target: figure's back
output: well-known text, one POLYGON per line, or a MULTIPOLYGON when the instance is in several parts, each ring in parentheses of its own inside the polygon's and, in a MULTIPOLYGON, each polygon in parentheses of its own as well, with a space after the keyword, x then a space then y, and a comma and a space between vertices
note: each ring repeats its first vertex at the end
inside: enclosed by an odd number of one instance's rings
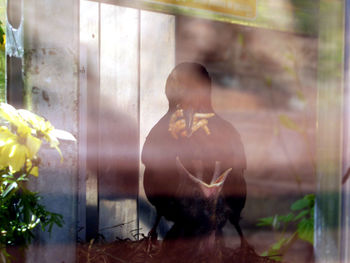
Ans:
POLYGON ((245 200, 246 190, 243 174, 246 165, 245 160, 245 156, 242 143, 238 133, 231 124, 216 115, 208 120, 208 126, 210 132, 209 136, 204 130, 199 130, 188 137, 180 137, 176 139, 169 133, 169 123, 172 113, 168 112, 153 128, 147 137, 142 154, 142 160, 145 165, 144 184, 146 195, 151 203, 156 206, 167 219, 174 221, 176 216, 180 214, 174 212, 178 209, 176 206, 176 200, 182 197, 176 195, 176 191, 179 185, 179 177, 176 166, 176 157, 179 157, 183 164, 191 173, 196 174, 196 162, 201 161, 203 165, 203 181, 209 184, 214 171, 216 161, 220 162, 222 171, 230 168, 234 169, 228 177, 224 185, 224 196, 235 201, 234 207, 238 214, 243 208, 245 200))
POLYGON ((246 184, 243 176, 246 165, 246 161, 243 146, 239 135, 232 125, 215 114, 211 105, 211 79, 206 69, 201 65, 194 63, 181 63, 172 71, 167 80, 165 92, 169 102, 169 111, 153 128, 147 137, 142 154, 142 161, 145 165, 144 182, 144 187, 148 200, 155 206, 158 215, 175 222, 176 228, 184 230, 190 221, 193 228, 216 229, 220 229, 228 218, 234 224, 241 235, 238 223, 241 211, 244 207, 246 195, 246 184), (220 174, 225 171, 228 171, 222 180, 220 174))

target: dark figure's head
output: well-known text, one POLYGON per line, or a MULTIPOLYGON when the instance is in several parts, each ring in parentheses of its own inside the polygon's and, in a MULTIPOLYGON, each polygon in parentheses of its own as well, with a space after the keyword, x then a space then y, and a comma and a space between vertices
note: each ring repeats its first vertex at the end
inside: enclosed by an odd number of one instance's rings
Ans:
POLYGON ((173 69, 168 78, 166 84, 166 95, 169 101, 169 105, 170 111, 178 107, 185 109, 191 108, 197 112, 208 112, 212 110, 211 103, 211 79, 208 72, 205 67, 197 63, 190 63, 186 62, 178 65, 173 69))

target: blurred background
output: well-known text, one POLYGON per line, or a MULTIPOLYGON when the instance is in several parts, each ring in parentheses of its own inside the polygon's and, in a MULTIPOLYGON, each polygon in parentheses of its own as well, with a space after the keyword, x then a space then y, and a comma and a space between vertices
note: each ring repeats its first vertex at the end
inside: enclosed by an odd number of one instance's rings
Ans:
MULTIPOLYGON (((112 242, 118 238, 136 240, 147 235, 155 220, 155 210, 146 198, 143 187, 144 166, 139 157, 146 138, 151 129, 168 110, 165 86, 167 78, 176 65, 182 62, 198 62, 206 67, 212 79, 212 101, 215 112, 234 126, 241 136, 247 159, 246 181, 248 190, 247 201, 242 213, 241 226, 249 242, 259 254, 283 253, 283 260, 287 262, 313 262, 315 250, 320 255, 339 256, 340 246, 341 190, 340 177, 348 162, 343 156, 350 156, 346 151, 347 125, 343 113, 347 93, 344 87, 344 1, 338 0, 257 0, 255 14, 244 17, 210 9, 202 10, 187 6, 185 1, 157 0, 60 0, 25 0, 16 2, 23 7, 18 19, 24 25, 20 43, 6 43, 22 50, 18 55, 18 72, 24 85, 22 105, 50 120, 54 126, 69 131, 79 139, 76 145, 62 143, 62 151, 66 161, 62 164, 45 148, 40 177, 30 186, 42 194, 44 203, 63 216, 66 223, 61 230, 54 228, 51 237, 42 233, 28 252, 28 262, 59 257, 66 262, 75 262, 76 242, 84 243, 96 237, 103 237, 106 242, 112 242), (314 218, 315 192, 321 209, 314 218)), ((0 46, 0 101, 6 101, 5 80, 5 46, 0 46)), ((226 246, 239 247, 239 238, 233 227, 227 223, 224 229, 226 246)), ((0 20, 5 31, 6 0, 0 0, 0 20)), ((162 219, 158 229, 160 238, 164 236, 171 224, 162 219)), ((211 7, 228 1, 205 1, 211 7)), ((16 87, 7 87, 7 91, 16 91, 16 87)), ((245 1, 231 0, 244 5, 245 1)), ((193 4, 197 1, 186 1, 193 4)))
MULTIPOLYGON (((95 104, 100 113, 100 150, 100 159, 109 160, 108 168, 113 161, 125 158, 126 151, 131 158, 128 163, 124 161, 124 165, 134 167, 125 172, 118 172, 119 167, 99 174, 99 226, 105 238, 112 240, 119 235, 130 236, 137 227, 140 233, 147 234, 155 218, 154 208, 147 202, 143 188, 143 164, 138 162, 138 155, 149 131, 167 111, 168 103, 165 94, 165 82, 172 69, 180 62, 199 62, 207 68, 212 79, 212 100, 215 111, 234 126, 240 134, 244 145, 248 164, 245 176, 248 187, 247 202, 242 214, 242 227, 250 242, 260 254, 277 242, 290 237, 296 229, 293 222, 283 229, 280 222, 263 227, 256 226, 261 218, 285 215, 291 212, 290 207, 296 200, 315 192, 315 150, 318 42, 317 1, 266 1, 258 9, 259 16, 254 20, 254 25, 244 25, 186 16, 148 12, 110 4, 82 1, 80 31, 82 63, 87 70, 87 82, 99 81, 99 103, 95 104), (100 55, 96 68, 89 72, 89 61, 97 58, 99 49, 100 55), (135 189, 138 180, 138 205, 128 190, 135 189), (109 228, 114 225, 131 221, 122 228, 109 228), (100 27, 99 34, 91 33, 100 27), (133 210, 138 206, 138 215, 133 210), (118 176, 112 177, 113 170, 118 176), (130 144, 124 145, 132 137, 130 144), (138 217, 139 222, 134 221, 138 217)), ((309 242, 298 239, 286 253, 285 260, 289 262, 311 262, 313 258, 313 247, 309 242)), ((225 226, 226 245, 233 247, 239 246, 239 239, 233 227, 229 225, 225 226)), ((168 223, 163 221, 160 227, 161 236, 168 228, 168 223)))
MULTIPOLYGON (((248 166, 245 176, 248 187, 247 202, 242 215, 242 226, 249 235, 250 240, 258 250, 263 251, 279 235, 268 228, 258 228, 256 225, 259 218, 277 215, 288 214, 292 203, 306 194, 315 192, 315 140, 316 116, 317 36, 296 34, 264 29, 260 29, 182 17, 177 17, 176 54, 177 61, 198 61, 206 65, 213 79, 213 105, 217 113, 230 122, 237 128, 242 138, 246 153, 248 166)), ((312 251, 311 245, 301 241, 291 247, 288 260, 292 262, 303 260, 310 262, 309 256, 312 251), (291 259, 297 255, 298 259, 291 259)))

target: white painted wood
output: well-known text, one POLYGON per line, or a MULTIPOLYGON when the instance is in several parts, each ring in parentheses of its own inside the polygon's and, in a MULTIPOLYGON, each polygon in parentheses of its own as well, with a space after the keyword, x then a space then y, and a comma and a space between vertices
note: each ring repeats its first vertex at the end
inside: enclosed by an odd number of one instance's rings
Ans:
MULTIPOLYGON (((88 152, 88 106, 88 62, 89 44, 94 39, 92 35, 98 31, 98 3, 87 1, 81 1, 80 6, 80 50, 79 73, 79 149, 79 167, 78 190, 78 220, 77 224, 78 238, 83 242, 86 238, 86 206, 87 178, 88 166, 87 162, 88 152)), ((97 187, 97 183, 95 179, 94 185, 97 187)), ((98 46, 98 42, 96 42, 94 46, 98 46)), ((88 181, 88 185, 92 182, 88 181)), ((94 202, 96 203, 97 197, 94 202)))
POLYGON ((79 101, 79 159, 78 190, 78 220, 77 224, 78 230, 78 238, 81 240, 85 240, 86 236, 85 234, 86 224, 86 184, 87 162, 87 106, 87 74, 86 70, 87 66, 86 60, 87 58, 87 52, 86 47, 81 45, 80 50, 80 69, 79 80, 80 84, 79 101))
MULTIPOLYGON (((168 110, 168 102, 165 93, 165 89, 166 79, 175 65, 175 16, 168 15, 145 11, 141 11, 141 28, 140 79, 140 149, 141 151, 146 137, 151 129, 168 110)), ((144 167, 142 163, 140 169, 139 212, 139 221, 140 233, 147 234, 154 221, 154 209, 148 202, 143 189, 143 177, 144 167)))
POLYGON ((100 87, 99 120, 99 231, 109 242, 117 238, 134 238, 133 234, 137 233, 137 200, 138 178, 138 91, 138 37, 139 14, 138 10, 106 4, 101 4, 101 12, 100 87))
POLYGON ((343 38, 344 34, 344 1, 335 1, 330 4, 326 1, 320 0, 320 16, 318 41, 318 73, 317 120, 317 142, 316 162, 317 178, 316 193, 314 241, 316 262, 321 263, 327 263, 340 262, 341 258, 341 203, 342 199, 341 192, 341 181, 343 170, 342 164, 343 160, 343 124, 344 62, 343 58, 344 46, 343 38))
POLYGON ((85 235, 85 239, 89 240, 96 237, 98 230, 98 150, 97 129, 96 121, 98 124, 98 108, 100 69, 100 34, 99 30, 100 8, 100 4, 88 1, 81 1, 80 10, 80 34, 81 56, 84 56, 84 51, 86 51, 86 86, 84 86, 84 82, 80 83, 80 121, 82 126, 80 132, 79 145, 86 149, 86 153, 81 152, 80 159, 80 173, 81 191, 85 193, 80 196, 83 199, 85 195, 85 200, 79 200, 79 217, 82 217, 79 223, 83 228, 78 234, 85 235), (86 108, 84 108, 83 104, 86 104, 86 108), (86 142, 84 137, 86 135, 86 142))

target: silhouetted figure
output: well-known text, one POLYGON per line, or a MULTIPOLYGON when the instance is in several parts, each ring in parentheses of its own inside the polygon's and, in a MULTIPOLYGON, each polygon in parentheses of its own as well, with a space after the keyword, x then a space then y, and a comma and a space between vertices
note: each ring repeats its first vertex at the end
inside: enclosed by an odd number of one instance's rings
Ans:
MULTIPOLYGON (((162 215, 168 220, 173 221, 174 225, 166 235, 165 240, 180 239, 202 238, 203 242, 198 244, 199 249, 206 250, 213 245, 216 235, 220 234, 222 228, 228 219, 235 226, 241 238, 242 244, 245 243, 239 224, 240 214, 245 204, 246 196, 246 185, 243 175, 246 168, 246 160, 243 146, 239 134, 231 124, 218 116, 213 110, 211 104, 211 79, 206 69, 201 65, 194 63, 182 63, 175 67, 167 79, 166 88, 166 95, 169 101, 169 110, 151 130, 145 142, 142 154, 142 160, 146 167, 144 175, 144 187, 148 199, 155 207, 158 215, 157 223, 162 215)), ((155 236, 155 226, 149 234, 155 236)))

